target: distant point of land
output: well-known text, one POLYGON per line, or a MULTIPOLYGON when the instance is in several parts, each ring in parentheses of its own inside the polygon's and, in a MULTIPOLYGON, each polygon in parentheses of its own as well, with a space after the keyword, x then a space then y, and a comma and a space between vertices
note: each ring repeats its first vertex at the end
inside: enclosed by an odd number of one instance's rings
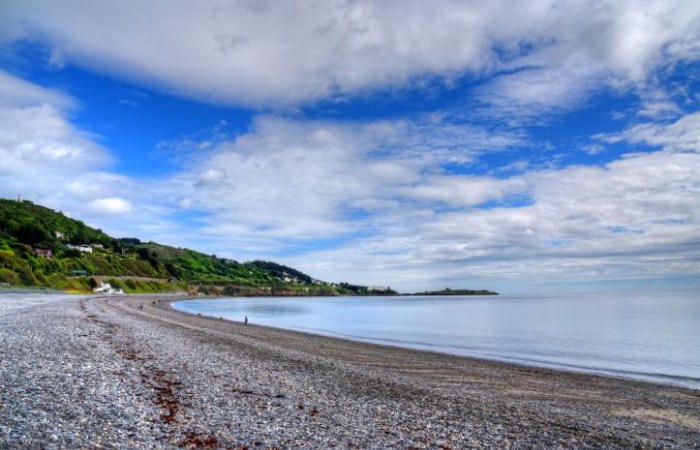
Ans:
POLYGON ((498 292, 491 291, 484 289, 454 289, 446 288, 439 291, 431 291, 417 292, 414 294, 407 294, 410 295, 498 295, 498 292))
POLYGON ((436 296, 456 296, 479 295, 500 295, 496 292, 488 290, 456 289, 444 288, 446 289, 435 291, 427 291, 410 294, 409 295, 436 296))

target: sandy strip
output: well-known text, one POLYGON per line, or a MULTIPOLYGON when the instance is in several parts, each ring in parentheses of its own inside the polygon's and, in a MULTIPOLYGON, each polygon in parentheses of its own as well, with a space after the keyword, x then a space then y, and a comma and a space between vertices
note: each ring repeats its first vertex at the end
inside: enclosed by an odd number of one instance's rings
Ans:
POLYGON ((34 305, 0 314, 0 336, 4 351, 0 364, 0 447, 85 448, 395 448, 700 448, 700 392, 671 386, 549 370, 362 343, 194 316, 170 309, 169 298, 159 297, 116 297, 34 305), (40 370, 27 363, 30 358, 43 358, 40 370), (10 366, 24 368, 23 377, 10 366))

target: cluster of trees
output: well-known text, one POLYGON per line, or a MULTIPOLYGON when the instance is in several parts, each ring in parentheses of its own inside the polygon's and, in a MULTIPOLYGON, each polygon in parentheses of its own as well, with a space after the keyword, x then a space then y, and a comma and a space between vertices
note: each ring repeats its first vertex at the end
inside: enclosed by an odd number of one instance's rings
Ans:
POLYGON ((345 292, 354 295, 370 296, 371 295, 397 295, 398 292, 388 287, 386 289, 378 290, 373 290, 366 286, 359 285, 355 285, 345 282, 341 282, 338 286, 345 292))
POLYGON ((309 276, 295 269, 269 261, 257 260, 249 263, 252 266, 264 270, 269 273, 274 277, 282 280, 286 277, 297 280, 299 283, 306 284, 313 284, 313 279, 309 276))

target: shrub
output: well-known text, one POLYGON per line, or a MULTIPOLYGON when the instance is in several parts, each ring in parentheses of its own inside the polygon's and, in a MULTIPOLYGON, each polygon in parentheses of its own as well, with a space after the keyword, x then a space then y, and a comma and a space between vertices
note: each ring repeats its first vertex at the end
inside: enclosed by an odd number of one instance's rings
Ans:
POLYGON ((110 278, 107 282, 115 289, 125 289, 126 287, 123 281, 119 279, 115 278, 110 278))
POLYGON ((12 285, 16 285, 20 284, 20 276, 10 269, 0 268, 0 282, 4 283, 8 283, 12 285))
POLYGON ((19 267, 17 270, 20 280, 21 284, 28 286, 34 286, 39 285, 39 282, 32 271, 26 267, 19 267))

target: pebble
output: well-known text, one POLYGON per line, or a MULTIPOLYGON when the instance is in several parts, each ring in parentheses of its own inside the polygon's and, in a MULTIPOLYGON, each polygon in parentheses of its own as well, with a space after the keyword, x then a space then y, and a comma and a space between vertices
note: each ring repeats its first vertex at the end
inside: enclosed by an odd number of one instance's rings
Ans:
POLYGON ((497 448, 699 448, 698 430, 677 424, 642 421, 610 412, 621 405, 661 405, 700 419, 697 398, 684 389, 528 370, 543 392, 570 391, 600 395, 597 401, 507 393, 508 388, 523 391, 539 389, 524 378, 525 369, 492 363, 474 364, 464 358, 428 357, 422 353, 367 346, 318 337, 278 334, 297 341, 274 341, 262 327, 236 327, 229 323, 168 312, 159 304, 140 311, 134 305, 147 302, 142 298, 105 300, 82 296, 0 297, 0 448, 102 449, 240 448, 363 449, 409 448, 428 449, 497 448), (392 357, 411 367, 469 371, 477 382, 459 382, 390 368, 392 357), (359 355, 375 355, 363 362, 359 355))

